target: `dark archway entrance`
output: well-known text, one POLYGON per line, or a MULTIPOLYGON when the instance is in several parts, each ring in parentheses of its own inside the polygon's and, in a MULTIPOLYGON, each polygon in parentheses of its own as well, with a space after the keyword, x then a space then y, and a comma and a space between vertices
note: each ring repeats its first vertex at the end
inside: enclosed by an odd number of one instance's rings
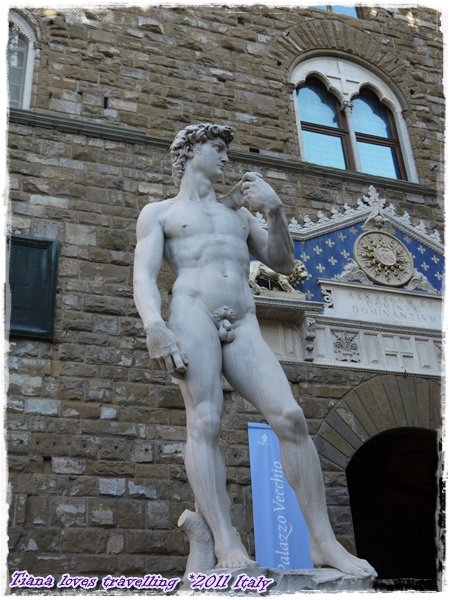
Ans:
POLYGON ((435 513, 437 505, 438 484, 437 479, 438 457, 437 432, 427 429, 406 427, 388 430, 377 435, 360 447, 349 463, 346 470, 357 552, 375 566, 381 580, 426 580, 425 589, 435 589, 437 573, 437 559, 435 513))

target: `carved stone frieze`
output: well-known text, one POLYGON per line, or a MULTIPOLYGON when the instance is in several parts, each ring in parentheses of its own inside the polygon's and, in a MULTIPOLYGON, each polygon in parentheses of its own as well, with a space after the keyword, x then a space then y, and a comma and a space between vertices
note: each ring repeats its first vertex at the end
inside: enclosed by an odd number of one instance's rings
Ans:
POLYGON ((340 332, 333 330, 332 334, 334 338, 334 352, 336 360, 344 362, 353 362, 357 363, 360 362, 360 351, 357 339, 358 335, 357 333, 352 333, 344 331, 340 332))
POLYGON ((405 287, 406 290, 412 291, 417 289, 429 292, 435 294, 439 293, 430 282, 426 276, 422 273, 416 269, 414 269, 413 275, 411 279, 405 287))
POLYGON ((333 306, 333 293, 331 289, 322 287, 321 290, 324 300, 324 304, 326 308, 332 308, 333 306))
POLYGON ((349 259, 343 270, 340 274, 335 276, 335 280, 336 279, 343 282, 350 282, 357 281, 364 284, 369 285, 373 285, 373 283, 359 266, 353 259, 349 259))

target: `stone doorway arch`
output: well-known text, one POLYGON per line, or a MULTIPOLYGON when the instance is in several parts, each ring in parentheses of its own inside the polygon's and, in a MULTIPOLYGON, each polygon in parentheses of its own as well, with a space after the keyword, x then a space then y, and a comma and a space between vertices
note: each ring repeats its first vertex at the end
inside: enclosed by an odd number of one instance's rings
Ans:
POLYGON ((328 415, 320 427, 314 439, 319 455, 331 463, 334 470, 345 470, 351 458, 362 445, 373 437, 387 430, 405 427, 415 427, 438 430, 441 428, 441 390, 439 382, 433 379, 404 375, 378 375, 355 388, 346 394, 340 402, 328 415))
POLYGON ((369 446, 371 441, 382 438, 387 434, 395 435, 399 432, 415 431, 434 434, 434 440, 438 439, 441 426, 441 388, 438 380, 409 375, 379 375, 361 384, 346 394, 335 408, 329 413, 317 432, 314 440, 323 464, 324 475, 327 482, 327 500, 333 527, 341 534, 341 541, 355 552, 352 528, 358 526, 357 522, 353 523, 347 486, 346 471, 350 461, 363 446, 369 446))

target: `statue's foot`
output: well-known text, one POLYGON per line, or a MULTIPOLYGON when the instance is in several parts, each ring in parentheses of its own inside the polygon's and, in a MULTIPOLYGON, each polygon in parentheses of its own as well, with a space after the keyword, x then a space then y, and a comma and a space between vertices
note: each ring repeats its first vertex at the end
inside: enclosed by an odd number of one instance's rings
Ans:
POLYGON ((232 537, 231 542, 221 551, 216 546, 216 554, 218 561, 216 567, 218 569, 238 569, 248 567, 255 567, 259 566, 257 562, 250 559, 246 550, 242 544, 239 535, 234 528, 234 534, 232 537))
POLYGON ((311 559, 314 565, 318 567, 325 566, 337 569, 345 573, 360 577, 365 577, 369 576, 374 578, 378 575, 373 567, 365 560, 357 557, 349 553, 335 538, 319 545, 311 543, 311 559))

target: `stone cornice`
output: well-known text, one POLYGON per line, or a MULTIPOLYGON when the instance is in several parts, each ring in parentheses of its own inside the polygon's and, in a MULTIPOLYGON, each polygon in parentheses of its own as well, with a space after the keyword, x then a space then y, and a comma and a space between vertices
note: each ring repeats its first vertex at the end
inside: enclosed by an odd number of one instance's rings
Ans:
POLYGON ((66 117, 48 113, 39 112, 32 110, 15 109, 11 108, 9 112, 9 121, 12 123, 54 129, 61 132, 85 135, 91 137, 98 137, 114 141, 149 145, 168 150, 171 143, 170 140, 158 137, 146 135, 134 129, 109 123, 101 123, 85 120, 78 118, 66 117))
MULTIPOLYGON (((292 155, 270 155, 256 152, 237 150, 231 150, 229 154, 231 160, 264 167, 295 172, 299 174, 315 175, 319 177, 327 177, 347 182, 353 181, 366 185, 372 184, 379 188, 393 190, 430 197, 436 197, 437 190, 429 186, 345 170, 336 169, 307 163, 292 155)), ((172 140, 167 138, 147 135, 129 127, 107 123, 102 123, 30 110, 16 109, 10 108, 8 120, 12 123, 52 129, 62 132, 103 138, 114 141, 147 145, 168 151, 172 140)))

